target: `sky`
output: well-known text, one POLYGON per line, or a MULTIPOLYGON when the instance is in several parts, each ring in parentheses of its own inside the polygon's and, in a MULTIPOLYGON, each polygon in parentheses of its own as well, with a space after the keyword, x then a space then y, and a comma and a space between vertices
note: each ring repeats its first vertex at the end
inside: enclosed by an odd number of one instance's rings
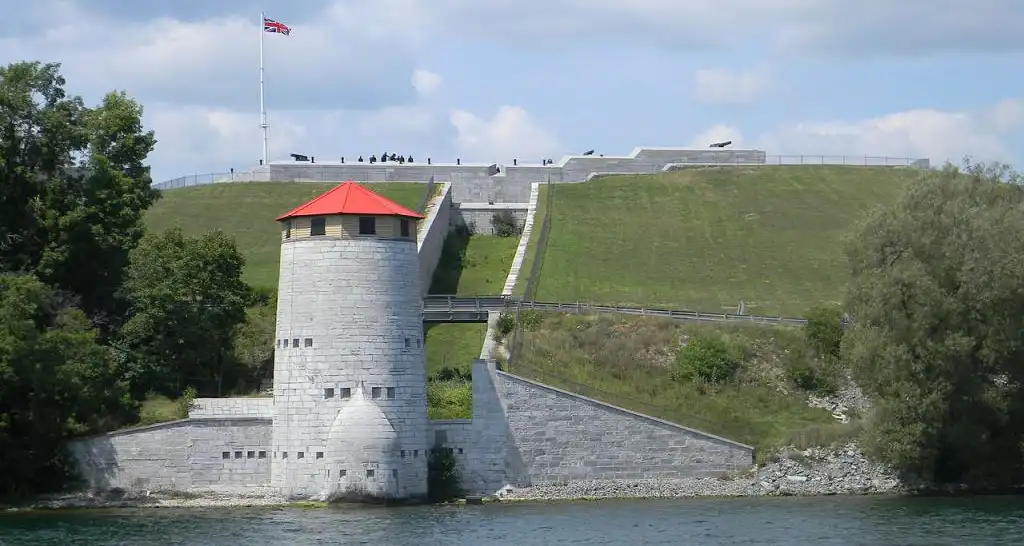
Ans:
POLYGON ((775 154, 909 157, 958 162, 964 157, 1024 165, 1024 1, 1013 0, 266 0, 260 5, 240 0, 0 0, 6 23, 0 30, 0 63, 30 60, 61 63, 68 90, 94 105, 110 90, 123 90, 144 105, 144 124, 155 131, 158 142, 150 158, 155 182, 190 174, 252 169, 261 157, 259 90, 260 12, 291 27, 292 34, 263 36, 270 160, 286 159, 291 152, 335 160, 388 151, 436 161, 531 162, 591 150, 610 155, 625 155, 637 146, 705 146, 722 139, 775 154))

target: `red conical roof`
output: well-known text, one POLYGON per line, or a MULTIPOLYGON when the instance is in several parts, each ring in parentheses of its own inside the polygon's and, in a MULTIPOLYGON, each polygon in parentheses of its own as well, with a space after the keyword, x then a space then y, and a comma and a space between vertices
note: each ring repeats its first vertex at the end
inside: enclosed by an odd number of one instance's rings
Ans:
POLYGON ((424 216, 399 205, 390 200, 371 191, 349 180, 275 219, 279 221, 295 217, 337 215, 352 215, 397 216, 420 219, 424 216))

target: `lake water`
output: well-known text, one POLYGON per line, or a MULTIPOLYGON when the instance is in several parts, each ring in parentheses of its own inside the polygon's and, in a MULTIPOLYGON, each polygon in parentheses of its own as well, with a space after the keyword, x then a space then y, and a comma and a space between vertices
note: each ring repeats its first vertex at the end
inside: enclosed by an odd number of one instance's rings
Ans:
POLYGON ((880 497, 828 497, 812 498, 708 499, 491 504, 482 506, 391 508, 342 507, 326 509, 168 509, 72 511, 0 515, 0 546, 130 545, 289 546, 371 544, 380 546, 511 544, 522 546, 547 545, 788 545, 1024 545, 1024 497, 999 497, 940 499, 880 497))

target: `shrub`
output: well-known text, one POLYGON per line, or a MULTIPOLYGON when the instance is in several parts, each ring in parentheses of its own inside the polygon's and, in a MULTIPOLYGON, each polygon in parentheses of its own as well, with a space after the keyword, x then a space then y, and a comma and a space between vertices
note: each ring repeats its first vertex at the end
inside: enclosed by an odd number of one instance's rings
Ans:
POLYGON ((536 331, 544 322, 544 317, 540 312, 531 310, 520 311, 518 318, 519 324, 522 330, 530 332, 536 331))
POLYGON ((195 388, 191 386, 187 386, 181 396, 177 401, 178 418, 184 419, 189 417, 189 412, 193 407, 197 396, 197 392, 195 388))
POLYGON ((808 321, 804 331, 807 342, 820 356, 838 358, 840 354, 840 348, 843 334, 842 311, 839 306, 825 306, 815 307, 808 312, 806 317, 808 321))
POLYGON ((508 335, 514 330, 516 323, 514 315, 507 313, 502 313, 497 320, 497 331, 500 337, 503 338, 508 335))
POLYGON ((427 384, 428 417, 433 420, 456 419, 472 419, 472 384, 463 380, 449 380, 447 381, 432 381, 427 384))
POLYGON ((835 359, 829 356, 817 358, 804 346, 796 346, 790 348, 783 360, 783 366, 789 380, 798 388, 805 391, 823 394, 834 394, 838 389, 837 367, 835 359))
POLYGON ((471 372, 459 368, 455 368, 448 366, 444 366, 430 375, 429 380, 432 381, 471 381, 471 372))
POLYGON ((444 502, 452 500, 461 496, 461 491, 458 472, 455 457, 449 449, 440 446, 436 446, 430 450, 428 457, 428 497, 431 502, 444 502))
POLYGON ((507 210, 503 210, 495 213, 492 217, 492 225, 494 234, 500 237, 511 237, 517 235, 522 231, 513 213, 507 210))
POLYGON ((703 335, 691 338, 685 346, 679 350, 677 357, 677 365, 674 375, 675 380, 694 380, 701 383, 716 384, 723 383, 734 377, 739 368, 739 360, 720 336, 703 335))

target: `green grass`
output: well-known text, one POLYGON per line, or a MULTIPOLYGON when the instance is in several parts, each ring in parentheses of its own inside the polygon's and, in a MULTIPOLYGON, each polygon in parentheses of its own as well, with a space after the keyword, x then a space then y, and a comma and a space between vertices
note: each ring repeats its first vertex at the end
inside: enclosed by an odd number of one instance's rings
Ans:
POLYGON ((875 206, 893 201, 909 181, 921 176, 920 171, 892 168, 783 166, 779 167, 691 169, 651 176, 612 176, 584 184, 560 184, 553 187, 552 227, 536 298, 545 301, 585 301, 608 304, 639 305, 733 312, 741 299, 746 303, 750 314, 800 315, 813 306, 839 300, 848 275, 841 242, 854 223, 875 206))
POLYGON ((453 231, 446 238, 439 263, 434 275, 429 292, 433 294, 468 296, 495 295, 500 294, 512 264, 518 241, 518 237, 505 237, 474 235, 470 236, 453 231))
MULTIPOLYGON (((146 215, 147 228, 152 231, 160 231, 179 224, 187 234, 198 234, 218 229, 234 237, 237 246, 247 260, 243 279, 254 287, 276 289, 278 273, 280 245, 279 227, 274 218, 337 185, 329 183, 255 182, 251 183, 224 183, 163 191, 162 197, 146 215)), ((370 189, 408 208, 416 208, 423 195, 425 184, 396 182, 367 184, 370 189)))
POLYGON ((426 369, 428 376, 446 367, 457 369, 466 372, 471 370, 472 361, 479 357, 485 337, 487 325, 482 323, 448 323, 444 324, 425 324, 425 335, 426 369))
POLYGON ((764 449, 791 444, 802 446, 826 445, 856 435, 858 426, 839 424, 824 410, 807 407, 806 394, 794 385, 786 372, 809 356, 801 329, 758 325, 707 325, 637 317, 540 314, 540 325, 525 332, 521 352, 510 372, 550 385, 764 449), (694 336, 718 336, 740 356, 741 367, 734 379, 723 385, 710 387, 685 379, 673 379, 681 344, 694 336))

